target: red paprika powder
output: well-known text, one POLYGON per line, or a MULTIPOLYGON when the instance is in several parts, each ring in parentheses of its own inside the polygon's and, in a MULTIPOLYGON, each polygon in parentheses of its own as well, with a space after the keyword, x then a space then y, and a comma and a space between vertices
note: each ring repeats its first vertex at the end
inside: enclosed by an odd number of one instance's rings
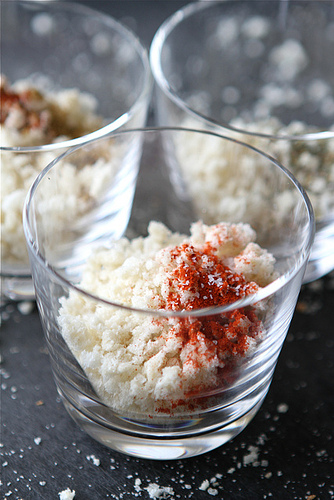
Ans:
MULTIPOLYGON (((221 314, 209 314, 193 318, 179 318, 170 330, 170 334, 181 340, 182 349, 190 353, 183 360, 183 369, 187 364, 193 370, 200 370, 213 363, 216 368, 216 384, 219 388, 225 385, 235 366, 249 349, 251 342, 261 331, 261 322, 251 307, 237 309, 221 314)), ((234 272, 217 256, 215 248, 207 243, 201 251, 188 243, 172 248, 171 255, 175 267, 168 274, 169 293, 161 304, 161 308, 177 311, 190 311, 198 309, 227 305, 257 291, 259 287, 255 282, 247 282, 242 275, 234 272)), ((208 380, 186 392, 187 402, 183 400, 170 402, 173 409, 180 404, 195 406, 199 405, 198 398, 206 391, 214 389, 211 385, 213 380, 208 380)), ((163 404, 160 411, 166 411, 163 404)))

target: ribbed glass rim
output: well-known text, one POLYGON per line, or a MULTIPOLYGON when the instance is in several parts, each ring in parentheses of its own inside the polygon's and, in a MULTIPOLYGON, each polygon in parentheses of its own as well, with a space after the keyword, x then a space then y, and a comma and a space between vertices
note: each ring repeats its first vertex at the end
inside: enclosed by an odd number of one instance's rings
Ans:
POLYGON ((304 189, 291 173, 275 159, 260 150, 241 141, 223 135, 216 132, 180 127, 169 127, 149 127, 125 130, 109 134, 95 141, 87 141, 86 146, 104 139, 113 138, 127 134, 139 133, 143 134, 171 132, 188 132, 207 135, 229 141, 256 152, 271 162, 285 174, 296 188, 304 202, 309 220, 309 228, 305 243, 305 247, 298 264, 292 269, 280 276, 270 284, 260 289, 257 293, 249 295, 228 305, 185 311, 178 311, 136 308, 113 302, 88 292, 65 278, 53 267, 35 246, 31 230, 32 224, 30 209, 34 195, 39 185, 50 170, 65 158, 81 147, 79 146, 69 149, 51 162, 38 176, 30 188, 25 201, 23 212, 23 226, 28 247, 38 262, 47 272, 57 279, 59 283, 66 286, 69 290, 73 290, 99 303, 136 313, 140 313, 152 316, 169 317, 197 317, 218 314, 254 304, 269 297, 281 288, 295 276, 306 262, 313 242, 315 228, 313 207, 304 189))
MULTIPOLYGON (((52 9, 56 11, 66 11, 77 12, 92 19, 92 16, 107 27, 110 27, 129 40, 135 49, 143 64, 143 72, 144 76, 143 87, 138 97, 129 110, 124 113, 111 122, 92 132, 74 139, 35 146, 14 147, 4 146, 0 145, 0 151, 23 153, 41 152, 52 151, 68 148, 83 144, 90 140, 93 140, 112 132, 120 128, 127 123, 136 113, 137 109, 145 99, 149 99, 153 86, 153 78, 150 66, 148 50, 144 46, 138 36, 121 22, 110 15, 84 5, 73 2, 57 2, 45 0, 17 0, 15 4, 20 4, 30 9, 44 6, 47 10, 52 9)), ((4 9, 6 4, 10 5, 12 2, 1 2, 1 10, 4 9)))
MULTIPOLYGON (((266 139, 287 140, 322 140, 334 138, 334 131, 321 131, 299 135, 267 134, 248 130, 232 126, 228 123, 218 121, 192 108, 182 99, 177 94, 165 76, 161 63, 161 54, 165 43, 168 37, 176 27, 182 23, 182 21, 204 10, 217 7, 227 3, 233 4, 235 0, 220 0, 215 2, 208 1, 194 2, 182 7, 164 21, 157 30, 152 40, 149 52, 150 65, 156 83, 165 94, 181 109, 191 116, 201 120, 208 126, 231 130, 233 132, 266 139)), ((300 0, 270 0, 273 2, 281 2, 300 3, 300 0)), ((318 0, 309 0, 309 3, 319 4, 318 0)))

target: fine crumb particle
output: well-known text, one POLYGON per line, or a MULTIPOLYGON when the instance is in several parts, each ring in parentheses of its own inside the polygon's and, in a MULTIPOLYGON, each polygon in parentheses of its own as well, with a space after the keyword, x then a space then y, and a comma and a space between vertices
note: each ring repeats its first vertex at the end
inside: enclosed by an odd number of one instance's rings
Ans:
POLYGON ((62 491, 58 493, 59 497, 60 500, 73 500, 75 496, 75 490, 70 490, 68 487, 67 489, 62 491))
POLYGON ((141 479, 137 478, 135 480, 134 488, 136 492, 140 492, 141 491, 141 487, 140 486, 142 483, 141 479))
POLYGON ((30 301, 26 301, 18 303, 17 307, 19 311, 22 315, 29 315, 32 311, 34 307, 34 303, 30 301))
POLYGON ((258 454, 259 448, 255 446, 250 445, 248 448, 249 453, 243 456, 243 463, 244 465, 248 465, 250 464, 254 466, 254 467, 259 465, 258 454))
POLYGON ((99 459, 94 455, 87 455, 86 457, 88 461, 91 461, 95 466, 99 466, 100 464, 100 459, 99 459))
POLYGON ((35 440, 34 441, 36 445, 39 445, 40 444, 42 440, 41 437, 37 437, 33 439, 35 440))
POLYGON ((218 495, 218 490, 214 488, 211 488, 211 487, 207 489, 207 493, 210 495, 214 496, 218 495))
POLYGON ((151 483, 145 488, 149 494, 149 497, 153 499, 167 499, 174 495, 174 491, 173 488, 169 487, 159 486, 159 485, 155 483, 151 483))
POLYGON ((282 403, 278 405, 277 408, 278 413, 285 413, 287 412, 289 408, 287 404, 286 403, 282 403))
POLYGON ((200 486, 199 489, 203 491, 205 491, 209 488, 210 484, 209 480, 204 480, 200 486))

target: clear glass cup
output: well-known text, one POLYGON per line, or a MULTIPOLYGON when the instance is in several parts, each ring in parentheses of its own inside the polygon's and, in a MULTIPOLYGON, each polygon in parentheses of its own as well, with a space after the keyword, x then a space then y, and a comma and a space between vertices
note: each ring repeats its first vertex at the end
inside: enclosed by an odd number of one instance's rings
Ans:
POLYGON ((105 446, 132 456, 155 459, 176 459, 198 455, 224 444, 244 429, 257 412, 269 388, 277 360, 295 308, 314 235, 314 216, 308 197, 293 176, 273 159, 243 143, 209 132, 166 127, 118 132, 63 154, 44 169, 29 191, 25 204, 23 218, 38 306, 57 388, 67 411, 83 430, 105 446), (80 198, 75 179, 67 185, 65 197, 62 179, 69 164, 84 164, 110 148, 117 149, 120 144, 135 144, 135 154, 119 157, 119 174, 92 206, 88 211, 72 213, 76 195, 80 198), (220 166, 225 172, 225 181, 237 187, 233 196, 226 200, 225 221, 211 217, 210 225, 204 223, 210 213, 210 201, 205 210, 199 200, 202 185, 210 181, 210 155, 216 148, 222 151, 220 166), (123 181, 128 182, 128 171, 133 172, 141 152, 139 173, 131 214, 124 238, 117 237, 118 217, 124 218, 123 181), (197 192, 189 181, 196 170, 202 171, 202 179, 197 192), (227 287, 217 299, 216 292, 227 283, 227 287), (243 286, 251 286, 246 294, 239 291, 243 286), (248 244, 250 231, 255 242, 248 244), (235 295, 229 296, 230 285, 235 295), (249 285, 255 279, 259 285, 249 285), (261 170, 264 175, 253 175, 261 170))
POLYGON ((22 212, 24 199, 31 184, 39 172, 64 150, 110 131, 123 128, 144 126, 151 95, 152 81, 147 52, 135 35, 115 19, 80 5, 69 2, 14 1, 1 3, 1 71, 10 86, 6 87, 2 78, 2 105, 5 113, 7 103, 12 99, 15 85, 15 99, 19 95, 26 123, 22 123, 22 114, 12 113, 11 118, 1 123, 1 142, 0 146, 1 164, 1 299, 34 299, 34 294, 22 224, 22 212), (36 88, 47 100, 47 110, 38 115, 41 105, 37 98, 25 91, 30 87, 36 88), (49 113, 55 113, 51 125, 52 135, 43 121, 49 113), (36 115, 40 120, 40 124, 36 124, 36 115), (58 115, 53 111, 55 104, 58 115))
POLYGON ((215 130, 251 144, 273 156, 294 174, 306 190, 314 207, 316 222, 316 236, 304 280, 309 283, 334 269, 334 59, 326 56, 334 52, 334 6, 332 1, 273 0, 269 2, 228 0, 221 2, 198 2, 186 5, 163 23, 153 39, 150 51, 150 61, 156 84, 157 124, 162 125, 177 125, 215 130))

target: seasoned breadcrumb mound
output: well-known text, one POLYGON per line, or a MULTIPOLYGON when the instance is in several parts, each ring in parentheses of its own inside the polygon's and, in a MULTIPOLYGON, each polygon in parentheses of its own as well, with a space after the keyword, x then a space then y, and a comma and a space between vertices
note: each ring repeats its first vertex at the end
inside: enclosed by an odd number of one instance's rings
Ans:
MULTIPOLYGON (((44 93, 27 80, 22 80, 10 85, 5 76, 1 76, 0 82, 1 92, 1 121, 0 128, 1 146, 12 147, 29 147, 54 143, 71 139, 90 133, 102 126, 102 118, 96 114, 97 103, 91 95, 81 93, 76 89, 67 89, 56 92, 44 93)), ((25 198, 31 185, 41 170, 49 164, 61 151, 56 152, 20 153, 1 151, 1 159, 1 261, 2 267, 10 266, 28 268, 28 258, 22 224, 22 212, 25 198)), ((91 201, 91 193, 99 179, 94 181, 95 173, 89 174, 88 169, 82 169, 79 173, 76 186, 82 191, 81 201, 86 197, 91 201)), ((76 174, 75 168, 69 165, 68 172, 69 177, 68 182, 64 178, 64 199, 68 199, 69 195, 78 200, 74 193, 68 193, 68 189, 73 187, 71 180, 76 174)), ((103 182, 104 176, 102 172, 99 181, 103 182)), ((59 199, 59 207, 63 203, 59 199)))
MULTIPOLYGON (((162 317, 101 304, 71 290, 69 298, 62 298, 58 321, 62 335, 102 401, 118 411, 147 413, 152 414, 188 410, 200 404, 200 394, 214 392, 226 386, 229 374, 247 356, 251 354, 264 334, 261 320, 256 307, 215 316, 208 316, 188 318, 162 317)), ((152 221, 148 229, 148 236, 131 240, 121 239, 110 248, 104 248, 94 251, 83 273, 80 288, 107 300, 133 308, 148 310, 190 310, 227 304, 255 292, 275 279, 274 257, 255 243, 256 234, 249 225, 223 223, 208 227, 200 221, 192 225, 190 237, 169 231, 165 225, 152 221)))
POLYGON ((77 88, 64 89, 57 91, 44 91, 27 79, 10 84, 4 74, 0 76, 1 106, 1 145, 12 147, 27 147, 43 145, 79 137, 98 129, 102 124, 102 118, 96 114, 97 102, 93 96, 83 92, 79 92, 77 88))

